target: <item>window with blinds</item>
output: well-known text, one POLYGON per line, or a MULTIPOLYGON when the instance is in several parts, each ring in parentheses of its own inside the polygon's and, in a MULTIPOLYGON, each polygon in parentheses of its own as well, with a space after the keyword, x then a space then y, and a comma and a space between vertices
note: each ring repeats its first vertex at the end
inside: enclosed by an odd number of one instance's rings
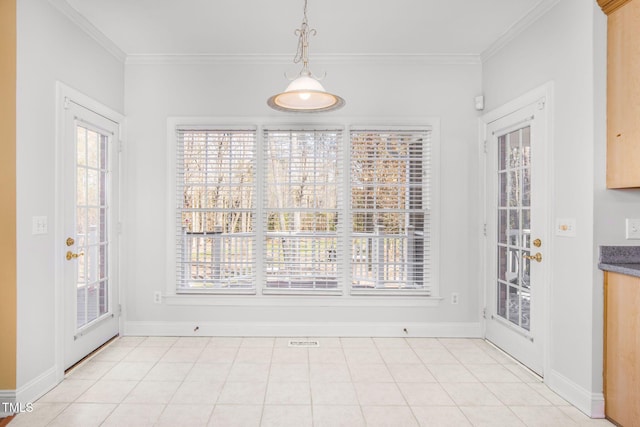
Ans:
POLYGON ((338 289, 341 273, 338 260, 341 256, 339 210, 341 206, 340 188, 339 184, 341 157, 339 148, 342 142, 342 132, 338 130, 318 130, 264 129, 263 140, 266 177, 263 188, 264 204, 263 224, 265 232, 264 251, 265 290, 317 290, 338 289))
POLYGON ((350 133, 351 147, 351 229, 350 238, 352 275, 351 282, 352 293, 383 290, 399 291, 418 290, 431 294, 430 269, 430 164, 431 160, 430 133, 429 129, 362 130, 352 129, 350 133))
POLYGON ((259 126, 234 129, 190 126, 177 126, 176 195, 176 293, 325 293, 427 295, 438 294, 434 282, 437 272, 433 267, 432 235, 432 132, 430 127, 400 128, 337 128, 259 126))
POLYGON ((256 274, 255 252, 256 248, 256 203, 256 131, 249 129, 200 129, 178 128, 177 133, 177 161, 176 165, 177 179, 176 241, 177 255, 177 292, 216 290, 251 290, 255 288, 256 274))

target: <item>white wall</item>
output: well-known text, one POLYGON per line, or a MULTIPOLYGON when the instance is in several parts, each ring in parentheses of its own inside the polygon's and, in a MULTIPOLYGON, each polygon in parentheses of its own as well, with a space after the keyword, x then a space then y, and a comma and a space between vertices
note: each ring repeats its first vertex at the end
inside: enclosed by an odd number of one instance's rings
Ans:
POLYGON ((17 322, 18 326, 17 349, 17 387, 21 388, 54 367, 54 303, 54 248, 64 243, 54 241, 55 207, 55 142, 56 136, 55 85, 57 80, 88 95, 117 111, 123 111, 124 95, 124 67, 121 61, 109 54, 91 38, 46 1, 40 0, 19 0, 17 4, 17 69, 18 73, 17 90, 17 265, 18 283, 17 322), (49 234, 32 236, 32 216, 48 216, 49 234))
MULTIPOLYGON (((601 106, 605 103, 602 80, 607 56, 602 54, 604 18, 596 3, 579 0, 562 0, 548 13, 519 35, 504 48, 483 63, 483 86, 489 111, 550 80, 555 82, 554 129, 551 149, 554 179, 552 217, 557 218, 576 218, 578 234, 573 238, 553 236, 546 252, 552 263, 552 280, 548 285, 550 322, 548 329, 549 371, 545 372, 546 382, 584 411, 593 415, 602 415, 602 381, 601 376, 602 356, 602 286, 601 277, 594 273, 594 245, 599 244, 596 235, 612 233, 610 225, 601 223, 602 215, 594 216, 594 189, 603 187, 600 158, 603 154, 605 116, 601 106), (594 233, 594 220, 598 221, 596 228, 602 232, 594 233)), ((596 191, 597 197, 606 198, 596 191)))
MULTIPOLYGON (((323 116, 329 124, 333 118, 358 117, 365 122, 370 118, 437 117, 441 118, 441 210, 440 291, 447 298, 437 307, 422 308, 340 307, 303 307, 181 306, 152 303, 154 291, 165 291, 167 279, 163 263, 168 245, 174 244, 165 237, 165 228, 173 223, 173 218, 167 216, 167 204, 166 173, 167 118, 174 116, 206 116, 216 118, 235 116, 267 116, 289 122, 293 118, 269 109, 265 99, 287 86, 282 72, 298 70, 290 63, 277 64, 215 63, 203 60, 198 63, 143 63, 137 58, 126 65, 126 86, 127 146, 125 150, 127 169, 127 193, 125 201, 124 232, 127 265, 124 276, 127 331, 190 333, 192 329, 170 329, 175 322, 235 322, 286 323, 290 325, 319 324, 323 322, 408 323, 427 326, 434 323, 479 324, 479 301, 476 258, 478 247, 475 241, 477 174, 477 114, 473 107, 473 98, 480 93, 481 74, 479 62, 464 65, 412 63, 401 59, 376 63, 344 63, 312 64, 312 69, 329 73, 324 83, 328 89, 343 96, 348 103, 343 110, 323 116), (460 305, 452 306, 449 302, 451 291, 460 293, 460 305)), ((305 120, 305 116, 292 116, 295 121, 305 120)), ((272 330, 271 334, 288 333, 281 330, 272 330)))

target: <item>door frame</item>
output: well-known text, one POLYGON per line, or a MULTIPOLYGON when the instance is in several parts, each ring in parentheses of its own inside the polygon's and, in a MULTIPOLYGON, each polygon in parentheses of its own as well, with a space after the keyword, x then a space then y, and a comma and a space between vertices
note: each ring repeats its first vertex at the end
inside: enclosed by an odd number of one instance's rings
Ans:
MULTIPOLYGON (((54 260, 54 306, 54 364, 56 383, 64 380, 64 353, 66 328, 64 314, 65 301, 64 274, 66 248, 63 243, 65 239, 64 218, 64 204, 62 200, 64 193, 64 168, 66 163, 64 157, 66 138, 66 106, 68 102, 72 102, 85 108, 116 123, 118 127, 117 138, 121 148, 124 138, 124 116, 90 97, 58 81, 56 81, 56 102, 55 106, 56 116, 55 161, 55 181, 54 260)), ((119 208, 116 214, 119 224, 121 221, 122 203, 123 198, 121 192, 123 187, 122 180, 123 172, 122 151, 119 147, 118 151, 121 157, 118 173, 118 204, 119 208)), ((118 263, 115 273, 118 289, 118 298, 122 301, 121 294, 122 289, 120 281, 122 266, 118 263)), ((123 246, 121 237, 115 247, 122 260, 122 253, 123 246)), ((118 324, 119 333, 123 332, 123 320, 120 314, 118 324)), ((114 308, 121 301, 113 301, 114 308)), ((119 233, 119 229, 114 232, 119 233)))
POLYGON ((479 141, 478 147, 479 165, 479 178, 481 183, 478 202, 482 213, 480 217, 478 226, 479 232, 480 261, 479 270, 482 286, 482 294, 480 310, 482 337, 486 339, 487 319, 488 315, 487 310, 488 305, 487 296, 489 287, 494 285, 487 280, 487 260, 488 256, 485 251, 487 237, 485 233, 489 213, 486 208, 487 189, 486 162, 485 144, 488 139, 487 131, 489 124, 537 102, 541 99, 545 100, 544 108, 538 113, 545 115, 546 123, 545 135, 546 139, 544 156, 546 163, 545 195, 544 199, 547 209, 547 228, 542 236, 543 241, 547 242, 544 253, 547 266, 543 275, 538 304, 542 305, 539 310, 542 315, 539 329, 543 331, 542 344, 542 362, 544 378, 550 371, 551 338, 550 317, 551 300, 549 291, 552 281, 554 237, 551 229, 554 223, 551 219, 555 217, 554 196, 554 164, 553 160, 554 130, 554 82, 551 81, 528 92, 484 114, 478 119, 479 141))

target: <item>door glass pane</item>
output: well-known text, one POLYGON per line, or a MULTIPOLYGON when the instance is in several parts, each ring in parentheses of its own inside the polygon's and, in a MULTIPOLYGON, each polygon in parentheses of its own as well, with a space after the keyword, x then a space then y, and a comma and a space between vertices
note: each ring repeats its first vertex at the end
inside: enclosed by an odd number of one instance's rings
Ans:
POLYGON ((87 130, 81 127, 78 127, 76 132, 77 136, 76 155, 78 165, 87 165, 86 154, 86 134, 87 130))
POLYGON ((87 172, 87 183, 86 187, 87 197, 87 202, 88 206, 97 206, 99 197, 99 174, 98 170, 89 169, 87 172))
POLYGON ((508 293, 509 291, 508 299, 509 303, 508 304, 508 320, 517 325, 519 324, 520 312, 520 307, 519 292, 517 286, 509 286, 508 293))
POLYGON ((108 218, 107 214, 108 168, 107 149, 108 137, 78 124, 76 135, 76 218, 76 244, 73 248, 79 256, 75 260, 77 265, 76 284, 77 305, 76 326, 80 328, 109 312, 108 243, 108 218))
POLYGON ((503 246, 498 246, 498 278, 504 281, 506 280, 507 264, 507 248, 503 246))
POLYGON ((86 133, 87 155, 87 165, 92 168, 98 168, 98 160, 99 152, 98 143, 99 135, 95 132, 88 129, 86 133))
POLYGON ((520 136, 520 131, 515 131, 509 134, 509 168, 514 169, 520 167, 522 163, 521 159, 520 136))
POLYGON ((519 214, 519 210, 515 209, 510 209, 508 217, 509 220, 507 232, 508 240, 509 245, 513 247, 519 247, 520 243, 520 237, 521 233, 520 226, 519 214))
POLYGON ((531 213, 530 209, 531 193, 530 185, 531 165, 530 127, 525 127, 498 137, 498 157, 497 186, 498 190, 496 211, 497 235, 497 253, 498 267, 496 287, 496 315, 528 331, 530 320, 530 271, 531 261, 523 257, 531 254, 530 249, 531 213))
POLYGON ((506 284, 498 282, 497 289, 497 312, 498 316, 505 317, 506 315, 506 310, 508 302, 507 299, 506 284))
POLYGON ((522 291, 521 294, 522 295, 521 300, 521 316, 520 323, 521 327, 529 331, 530 329, 530 307, 531 295, 529 291, 522 291))
POLYGON ((524 258, 524 256, 529 256, 531 252, 525 251, 523 251, 522 267, 521 286, 524 288, 529 288, 530 286, 530 265, 531 261, 528 259, 524 258))
POLYGON ((498 169, 499 170, 501 171, 506 169, 507 148, 506 147, 506 136, 500 136, 498 139, 498 152, 499 156, 498 169))
POLYGON ((507 215, 508 211, 504 210, 499 210, 498 213, 498 240, 497 238, 498 243, 505 244, 507 243, 507 215))
POLYGON ((80 241, 85 241, 85 236, 87 225, 87 209, 81 206, 79 202, 78 205, 79 206, 76 210, 76 231, 78 238, 75 239, 78 244, 80 244, 80 241))
POLYGON ((531 187, 530 182, 531 176, 530 178, 531 171, 530 167, 522 169, 522 207, 529 207, 531 204, 531 187))
POLYGON ((507 197, 508 199, 508 203, 510 207, 516 207, 519 205, 520 195, 520 176, 521 170, 515 170, 508 173, 509 177, 508 187, 507 191, 508 191, 507 197))
POLYGON ((498 198, 498 205, 501 207, 507 207, 507 200, 508 196, 507 189, 507 176, 506 172, 498 174, 498 187, 499 191, 498 198))
POLYGON ((518 283, 519 259, 518 255, 519 251, 512 247, 508 247, 508 266, 507 270, 506 279, 509 283, 516 284, 518 283))
POLYGON ((525 248, 530 248, 531 244, 530 233, 531 224, 530 215, 530 209, 522 209, 522 225, 523 241, 522 246, 525 248))
POLYGON ((104 281, 100 283, 99 290, 99 315, 107 314, 108 310, 108 288, 107 283, 108 282, 104 281))
POLYGON ((530 127, 522 128, 522 147, 523 167, 530 167, 531 162, 531 158, 530 131, 530 127))

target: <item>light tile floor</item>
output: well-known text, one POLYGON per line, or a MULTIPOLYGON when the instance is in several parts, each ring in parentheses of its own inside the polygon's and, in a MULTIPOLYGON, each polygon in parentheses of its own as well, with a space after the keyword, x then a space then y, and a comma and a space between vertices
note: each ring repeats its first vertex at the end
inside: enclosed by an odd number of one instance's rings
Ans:
POLYGON ((33 412, 20 414, 10 423, 10 427, 63 426, 135 426, 296 426, 431 426, 531 426, 611 426, 606 420, 591 420, 550 390, 534 375, 485 341, 476 339, 378 338, 319 338, 320 348, 290 348, 286 338, 182 337, 124 337, 116 340, 70 372, 63 382, 35 403, 33 412))

